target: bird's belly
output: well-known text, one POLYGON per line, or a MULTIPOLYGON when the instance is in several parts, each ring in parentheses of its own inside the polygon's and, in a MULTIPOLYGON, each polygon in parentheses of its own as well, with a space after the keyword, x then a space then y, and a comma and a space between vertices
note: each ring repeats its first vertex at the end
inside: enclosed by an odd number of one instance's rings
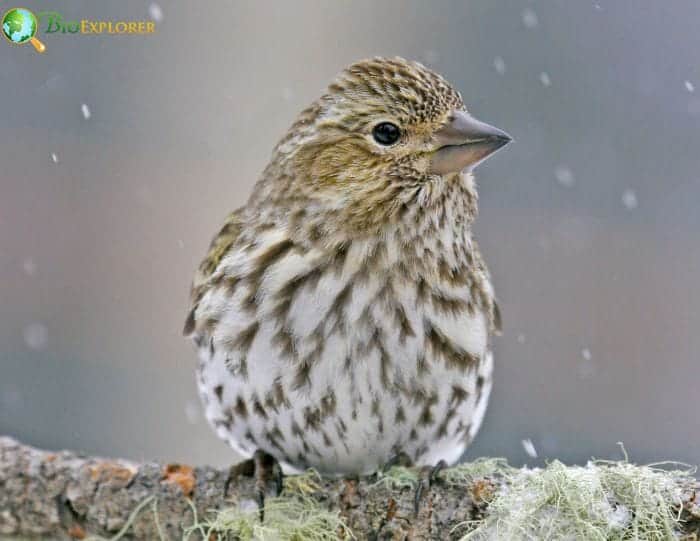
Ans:
POLYGON ((325 288, 329 295, 298 296, 285 326, 275 319, 260 317, 251 325, 238 324, 238 330, 255 326, 254 337, 244 350, 230 345, 239 344, 241 331, 223 333, 200 344, 198 384, 206 415, 220 437, 246 457, 259 448, 278 458, 288 472, 312 467, 325 474, 360 474, 374 472, 400 451, 406 454, 417 464, 435 464, 438 460, 457 461, 481 425, 491 385, 492 360, 483 313, 439 313, 428 305, 418 307, 413 296, 396 291, 389 302, 375 300, 378 292, 354 293, 339 315, 328 308, 336 304, 343 287, 325 288))

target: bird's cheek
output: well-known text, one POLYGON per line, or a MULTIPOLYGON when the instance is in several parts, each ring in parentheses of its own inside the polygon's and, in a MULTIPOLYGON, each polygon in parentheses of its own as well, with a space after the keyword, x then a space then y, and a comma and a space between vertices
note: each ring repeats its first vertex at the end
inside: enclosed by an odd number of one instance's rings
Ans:
POLYGON ((415 170, 423 174, 429 174, 429 171, 431 163, 431 155, 427 153, 422 154, 415 160, 414 165, 415 170))

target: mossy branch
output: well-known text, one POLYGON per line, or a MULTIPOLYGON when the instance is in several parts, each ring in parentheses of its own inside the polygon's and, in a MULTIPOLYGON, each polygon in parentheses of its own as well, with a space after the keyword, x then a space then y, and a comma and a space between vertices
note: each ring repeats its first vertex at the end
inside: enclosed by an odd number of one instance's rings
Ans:
POLYGON ((192 468, 184 465, 138 464, 127 461, 83 456, 70 452, 45 452, 0 436, 0 536, 87 539, 241 539, 245 540, 442 539, 546 538, 589 539, 670 539, 696 536, 700 527, 700 486, 687 469, 636 466, 626 462, 593 462, 584 467, 568 467, 556 461, 543 470, 516 469, 497 459, 485 459, 445 470, 439 484, 426 492, 417 516, 414 512, 413 495, 419 477, 414 469, 396 468, 386 474, 354 480, 324 479, 313 473, 286 478, 283 496, 267 500, 265 522, 261 525, 253 500, 253 481, 243 478, 223 495, 227 472, 209 467, 192 468))

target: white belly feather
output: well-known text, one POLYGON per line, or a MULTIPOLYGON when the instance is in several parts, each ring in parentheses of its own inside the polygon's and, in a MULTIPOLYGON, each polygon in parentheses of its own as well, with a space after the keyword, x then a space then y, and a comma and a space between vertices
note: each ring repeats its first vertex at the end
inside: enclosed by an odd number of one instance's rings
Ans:
MULTIPOLYGON (((314 466, 320 473, 357 474, 374 472, 393 456, 403 451, 418 464, 455 463, 481 425, 491 385, 492 358, 489 346, 488 318, 481 309, 447 310, 422 297, 415 281, 391 269, 400 251, 387 250, 382 272, 360 274, 376 245, 356 242, 351 246, 342 265, 326 269, 297 286, 282 318, 279 314, 281 293, 293 278, 313 272, 323 258, 322 253, 289 251, 263 274, 254 293, 245 286, 238 287, 232 296, 222 288, 211 288, 198 303, 197 320, 216 320, 210 334, 200 334, 198 385, 208 419, 221 437, 244 456, 249 456, 259 447, 279 459, 288 472, 314 466), (461 351, 466 355, 464 363, 452 358, 461 351), (252 292, 256 306, 250 309, 252 292)), ((257 252, 239 251, 224 259, 217 273, 232 277, 249 273, 257 252)), ((442 286, 441 295, 469 300, 468 286, 442 286)), ((281 240, 280 234, 261 240, 258 252, 281 240)))

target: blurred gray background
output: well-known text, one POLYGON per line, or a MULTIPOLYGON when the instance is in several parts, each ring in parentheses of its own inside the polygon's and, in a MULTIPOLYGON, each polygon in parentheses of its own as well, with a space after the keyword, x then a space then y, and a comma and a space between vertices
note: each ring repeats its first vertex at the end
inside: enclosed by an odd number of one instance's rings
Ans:
POLYGON ((371 55, 399 55, 426 63, 456 84, 474 115, 510 132, 517 141, 478 169, 481 209, 476 232, 493 273, 504 316, 505 335, 497 341, 496 384, 484 426, 466 458, 490 454, 532 464, 554 457, 571 462, 620 457, 619 440, 637 462, 671 459, 700 462, 700 425, 697 406, 700 311, 700 215, 700 2, 619 1, 297 2, 121 2, 55 1, 49 6, 33 0, 26 7, 61 11, 67 19, 157 19, 157 34, 143 37, 44 35, 46 55, 0 41, 0 432, 39 446, 130 457, 225 465, 236 459, 202 419, 194 382, 195 351, 181 336, 191 275, 226 214, 243 203, 276 142, 302 108, 348 63, 371 55), (530 438, 540 458, 528 457, 520 441, 530 438))

